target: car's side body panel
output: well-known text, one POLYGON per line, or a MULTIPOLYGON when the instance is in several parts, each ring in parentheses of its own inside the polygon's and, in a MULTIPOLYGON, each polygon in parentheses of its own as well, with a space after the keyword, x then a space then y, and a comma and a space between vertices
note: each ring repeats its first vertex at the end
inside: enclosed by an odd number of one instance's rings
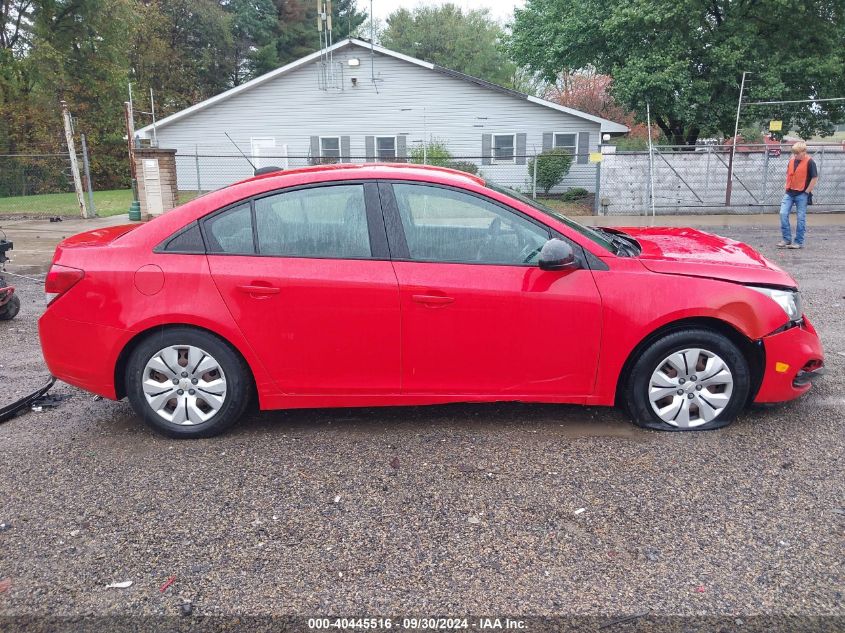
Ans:
POLYGON ((205 255, 159 254, 149 252, 139 258, 134 249, 117 244, 104 248, 57 249, 54 263, 85 270, 85 277, 65 295, 56 299, 38 323, 46 361, 52 374, 105 397, 116 398, 115 369, 119 356, 129 342, 139 334, 161 326, 183 324, 204 328, 218 335, 237 349, 247 362, 253 374, 259 395, 276 389, 265 368, 227 310, 211 277, 205 255), (160 270, 161 287, 150 295, 149 281, 136 283, 137 270, 154 266, 160 270))

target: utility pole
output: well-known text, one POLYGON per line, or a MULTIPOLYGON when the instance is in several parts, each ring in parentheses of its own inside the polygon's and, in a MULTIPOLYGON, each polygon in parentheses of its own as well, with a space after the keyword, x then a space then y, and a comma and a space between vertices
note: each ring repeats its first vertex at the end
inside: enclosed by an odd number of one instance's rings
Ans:
POLYGON ((93 191, 90 170, 88 151, 85 134, 81 134, 81 142, 83 161, 84 174, 88 196, 88 210, 91 217, 97 217, 93 196, 93 191))
POLYGON ((124 102, 125 123, 127 132, 128 152, 130 167, 132 195, 132 199, 129 209, 129 219, 135 221, 141 221, 140 205, 138 197, 138 191, 135 162, 134 143, 134 125, 132 107, 132 102, 124 102))
POLYGON ((66 141, 69 155, 71 171, 78 205, 82 218, 86 219, 90 217, 87 210, 84 195, 75 148, 71 118, 66 101, 62 100, 60 103, 63 117, 66 141))
POLYGON ((743 72, 742 76, 740 93, 738 103, 735 125, 734 135, 732 141, 731 150, 728 167, 728 179, 726 189, 725 206, 730 208, 732 189, 733 169, 738 133, 738 128, 746 78, 747 72, 743 72))

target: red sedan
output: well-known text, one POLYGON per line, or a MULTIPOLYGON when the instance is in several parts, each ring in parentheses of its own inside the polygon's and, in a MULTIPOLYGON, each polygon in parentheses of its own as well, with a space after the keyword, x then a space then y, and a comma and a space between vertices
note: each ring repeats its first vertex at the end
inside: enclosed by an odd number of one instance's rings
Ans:
POLYGON ((138 414, 156 429, 175 437, 211 436, 235 423, 255 397, 261 409, 432 404, 454 402, 513 401, 623 406, 637 425, 666 430, 712 429, 728 424, 748 402, 783 402, 804 394, 824 363, 819 338, 803 311, 794 279, 745 244, 688 228, 589 229, 515 192, 460 172, 433 167, 364 164, 314 167, 259 176, 194 200, 150 222, 91 231, 67 239, 58 246, 45 288, 54 295, 38 326, 49 371, 66 382, 113 400, 127 396, 138 414))

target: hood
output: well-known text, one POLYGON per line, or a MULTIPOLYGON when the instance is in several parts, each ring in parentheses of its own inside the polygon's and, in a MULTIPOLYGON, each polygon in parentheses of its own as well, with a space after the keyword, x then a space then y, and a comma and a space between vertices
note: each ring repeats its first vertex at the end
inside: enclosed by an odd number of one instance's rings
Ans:
POLYGON ((795 287, 796 283, 786 272, 748 245, 732 239, 690 228, 662 227, 640 228, 627 227, 614 229, 630 235, 638 241, 642 249, 639 259, 646 268, 655 272, 721 279, 739 283, 751 283, 795 287))

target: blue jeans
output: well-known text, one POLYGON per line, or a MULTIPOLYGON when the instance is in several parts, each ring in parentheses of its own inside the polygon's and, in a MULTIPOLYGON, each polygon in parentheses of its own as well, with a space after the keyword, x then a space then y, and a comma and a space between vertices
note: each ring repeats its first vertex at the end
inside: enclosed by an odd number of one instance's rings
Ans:
POLYGON ((780 209, 780 220, 782 236, 784 242, 789 243, 793 243, 789 218, 792 207, 795 204, 797 219, 796 233, 794 242, 799 245, 803 245, 805 233, 807 206, 808 208, 808 194, 804 193, 793 195, 785 192, 780 209))

